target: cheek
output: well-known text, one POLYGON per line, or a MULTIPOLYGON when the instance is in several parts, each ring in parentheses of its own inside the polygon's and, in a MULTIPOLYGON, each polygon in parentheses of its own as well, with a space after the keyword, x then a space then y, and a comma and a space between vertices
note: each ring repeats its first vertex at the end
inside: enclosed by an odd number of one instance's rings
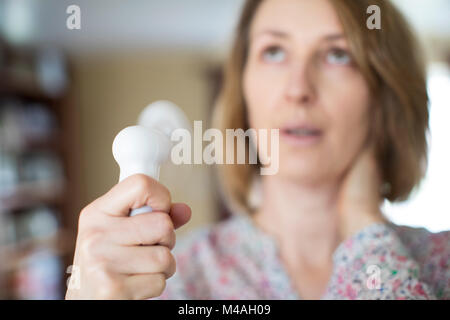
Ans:
POLYGON ((369 88, 362 75, 352 68, 332 68, 319 77, 318 90, 319 98, 326 110, 326 112, 330 117, 330 124, 340 127, 341 131, 349 132, 357 128, 363 129, 367 126, 370 101, 369 88))
POLYGON ((273 121, 273 112, 277 105, 281 88, 282 80, 280 77, 280 72, 272 72, 268 69, 263 70, 250 66, 244 71, 243 80, 243 90, 245 101, 246 101, 250 127, 258 129, 259 128, 271 128, 273 121))
POLYGON ((358 153, 367 137, 370 125, 369 120, 369 111, 370 101, 368 88, 364 80, 359 76, 352 77, 348 77, 347 81, 339 82, 327 83, 326 90, 323 95, 324 104, 330 125, 330 140, 332 143, 334 152, 339 154, 337 156, 346 162, 358 153))

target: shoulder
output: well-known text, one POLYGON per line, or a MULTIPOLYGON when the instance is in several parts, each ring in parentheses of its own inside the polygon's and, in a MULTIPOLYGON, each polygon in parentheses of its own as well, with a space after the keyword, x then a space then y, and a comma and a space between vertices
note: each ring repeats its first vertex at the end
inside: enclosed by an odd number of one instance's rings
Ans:
POLYGON ((409 250, 411 255, 418 260, 422 261, 422 260, 450 258, 450 231, 432 232, 425 228, 421 227, 414 227, 392 224, 394 231, 402 242, 409 250))
POLYGON ((410 255, 419 265, 420 269, 421 279, 433 287, 438 297, 446 296, 450 296, 450 231, 432 232, 427 229, 423 228, 396 225, 394 228, 400 240, 407 249, 410 255))

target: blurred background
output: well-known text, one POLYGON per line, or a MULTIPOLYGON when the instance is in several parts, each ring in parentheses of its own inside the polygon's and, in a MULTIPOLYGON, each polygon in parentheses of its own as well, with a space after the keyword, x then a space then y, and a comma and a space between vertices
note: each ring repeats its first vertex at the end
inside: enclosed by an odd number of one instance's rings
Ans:
MULTIPOLYGON (((110 189, 118 181, 119 169, 112 156, 111 147, 115 135, 124 127, 135 124, 140 111, 149 103, 161 99, 170 100, 182 107, 191 121, 202 120, 208 125, 213 102, 221 85, 221 70, 243 0, 132 0, 128 1, 112 0, 0 0, 0 299, 59 299, 64 297, 67 268, 72 261, 79 212, 87 204, 110 189), (66 27, 67 7, 74 4, 81 8, 81 30, 70 30, 66 27)), ((385 204, 386 213, 395 223, 424 227, 436 232, 450 229, 450 183, 450 125, 450 0, 396 0, 395 2, 413 24, 426 50, 428 64, 431 105, 430 165, 425 181, 409 201, 399 205, 385 204)), ((213 168, 201 165, 179 167, 169 164, 162 167, 161 180, 171 190, 174 200, 188 202, 194 212, 191 222, 176 233, 181 234, 223 218, 225 212, 215 188, 213 168)))

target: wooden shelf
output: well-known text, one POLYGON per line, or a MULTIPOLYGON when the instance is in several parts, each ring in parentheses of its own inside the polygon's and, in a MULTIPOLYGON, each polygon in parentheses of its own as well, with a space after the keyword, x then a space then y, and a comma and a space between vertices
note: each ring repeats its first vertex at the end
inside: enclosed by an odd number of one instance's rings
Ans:
MULTIPOLYGON (((22 145, 5 146, 2 151, 10 153, 17 163, 19 175, 24 166, 28 152, 50 151, 58 157, 64 174, 63 181, 50 181, 43 183, 23 183, 11 190, 0 192, 0 217, 3 223, 0 227, 14 227, 16 222, 21 219, 20 211, 25 210, 43 205, 52 207, 60 226, 54 235, 41 238, 32 238, 12 243, 5 243, 3 237, 0 237, 0 298, 22 298, 14 294, 15 286, 9 286, 9 277, 22 267, 27 258, 34 252, 41 249, 50 249, 56 254, 61 262, 62 274, 65 274, 65 268, 72 263, 74 246, 76 237, 76 219, 73 214, 73 209, 79 202, 79 162, 72 152, 78 145, 79 134, 78 127, 78 111, 76 105, 76 97, 71 89, 71 68, 69 59, 65 62, 69 85, 64 91, 55 96, 44 90, 39 81, 36 68, 37 48, 33 46, 20 48, 11 46, 0 38, 0 49, 4 55, 3 63, 0 67, 0 100, 5 102, 12 101, 11 106, 16 107, 14 101, 18 101, 17 106, 26 112, 26 107, 30 104, 40 104, 54 116, 55 122, 55 130, 40 139, 36 136, 27 137, 22 145)), ((65 276, 60 279, 62 285, 65 280, 65 276)))
POLYGON ((3 148, 3 152, 8 152, 16 154, 19 153, 19 154, 28 152, 41 151, 51 151, 57 154, 62 152, 63 147, 62 143, 62 139, 58 133, 59 129, 55 129, 55 134, 49 134, 49 136, 44 138, 38 138, 28 137, 24 139, 23 146, 18 147, 14 147, 4 146, 3 148))
POLYGON ((56 151, 61 151, 61 140, 59 135, 55 134, 48 136, 44 139, 27 139, 23 151, 43 151, 47 150, 56 151))
POLYGON ((26 258, 32 253, 42 249, 49 249, 58 255, 64 255, 71 252, 73 250, 71 240, 70 242, 71 236, 67 231, 60 229, 56 234, 48 237, 27 239, 13 244, 5 245, 0 248, 0 255, 2 262, 1 268, 3 272, 9 272, 17 269, 26 258))
POLYGON ((0 71, 0 95, 13 96, 19 97, 27 99, 53 103, 58 97, 53 97, 48 94, 40 88, 37 82, 34 78, 26 76, 19 76, 14 72, 5 68, 0 71))
POLYGON ((64 183, 57 181, 51 182, 26 183, 18 186, 6 194, 0 195, 0 211, 11 211, 31 208, 40 205, 58 205, 63 201, 64 191, 64 183))

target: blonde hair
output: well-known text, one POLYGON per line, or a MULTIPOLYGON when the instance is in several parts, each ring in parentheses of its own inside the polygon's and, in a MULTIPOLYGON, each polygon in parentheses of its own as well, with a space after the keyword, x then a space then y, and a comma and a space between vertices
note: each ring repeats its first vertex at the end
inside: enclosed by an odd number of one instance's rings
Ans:
MULTIPOLYGON (((374 108, 372 108, 372 133, 375 138, 377 162, 379 166, 385 188, 382 197, 391 201, 401 201, 407 199, 414 188, 419 184, 425 173, 427 162, 428 100, 426 87, 425 70, 420 50, 413 33, 402 15, 388 0, 329 0, 335 9, 346 35, 357 66, 364 77, 369 87, 374 108), (370 5, 377 5, 381 8, 382 30, 369 30, 366 25, 367 9, 370 5)), ((247 111, 243 93, 242 79, 248 52, 248 38, 252 20, 259 6, 265 0, 247 0, 242 11, 228 59, 224 67, 224 82, 215 106, 212 124, 224 132, 228 129, 248 129, 247 111)), ((232 210, 252 212, 248 201, 253 179, 260 165, 240 164, 219 166, 219 175, 221 183, 221 190, 232 210)))

